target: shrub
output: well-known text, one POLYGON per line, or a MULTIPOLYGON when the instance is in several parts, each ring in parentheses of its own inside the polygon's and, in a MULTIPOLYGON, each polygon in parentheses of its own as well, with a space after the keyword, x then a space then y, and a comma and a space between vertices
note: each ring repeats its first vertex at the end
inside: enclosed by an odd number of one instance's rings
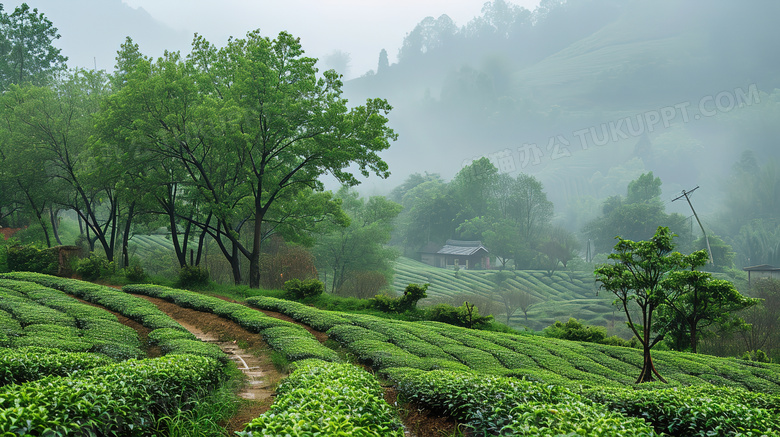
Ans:
POLYGON ((283 287, 284 281, 295 278, 303 280, 308 279, 317 278, 317 271, 314 264, 314 256, 307 250, 299 246, 288 245, 280 238, 275 236, 271 238, 269 253, 261 254, 260 263, 260 267, 261 275, 260 282, 263 287, 274 289, 279 289, 283 287))
POLYGON ((398 298, 394 298, 386 295, 377 295, 373 300, 374 305, 378 310, 386 312, 404 312, 414 310, 419 300, 427 297, 426 291, 429 285, 428 283, 421 285, 412 283, 407 285, 402 296, 398 298))
POLYGON ((76 272, 80 275, 82 279, 89 281, 108 276, 114 273, 114 264, 102 256, 93 254, 86 258, 79 260, 76 264, 76 272))
POLYGON ((190 266, 188 265, 181 268, 179 274, 178 285, 182 287, 203 286, 208 285, 209 281, 209 273, 207 269, 199 266, 190 266))
POLYGON ((142 267, 138 264, 134 264, 124 269, 123 273, 125 277, 128 281, 135 282, 144 282, 147 277, 146 273, 142 267))
POLYGON ((456 307, 446 304, 438 304, 425 309, 425 316, 426 320, 435 321, 463 327, 480 329, 490 324, 493 320, 493 316, 480 316, 477 306, 465 301, 462 306, 456 307))
POLYGON ((40 248, 34 245, 20 245, 8 247, 7 251, 6 260, 8 270, 13 271, 27 271, 55 275, 58 271, 59 264, 58 257, 56 250, 40 248))
POLYGON ((302 281, 298 279, 294 279, 284 282, 284 289, 287 293, 289 297, 298 300, 310 297, 320 296, 324 290, 324 286, 322 282, 316 279, 310 279, 302 281))
POLYGON ((399 310, 403 312, 414 309, 416 306, 418 301, 424 298, 428 298, 426 292, 429 285, 428 283, 421 285, 412 283, 407 285, 403 294, 399 300, 399 310))
POLYGON ((598 343, 604 341, 608 335, 605 327, 586 325, 572 317, 564 324, 560 321, 557 321, 552 325, 544 329, 544 333, 548 337, 577 341, 598 343))

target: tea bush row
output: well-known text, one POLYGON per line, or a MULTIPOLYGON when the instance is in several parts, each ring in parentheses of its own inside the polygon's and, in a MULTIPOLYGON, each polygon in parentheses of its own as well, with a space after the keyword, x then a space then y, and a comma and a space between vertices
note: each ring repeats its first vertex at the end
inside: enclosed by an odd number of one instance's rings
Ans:
MULTIPOLYGON (((197 341, 185 328, 156 307, 153 303, 112 288, 77 280, 27 272, 15 272, 0 275, 0 279, 4 278, 30 282, 61 291, 106 308, 138 322, 152 330, 148 337, 167 354, 175 355, 192 353, 217 358, 222 362, 226 362, 227 358, 216 345, 197 341), (182 335, 191 341, 178 341, 182 335), (183 334, 171 334, 174 330, 183 334)), ((33 345, 63 348, 69 346, 74 347, 78 345, 67 341, 39 338, 33 345)), ((103 344, 96 347, 97 351, 108 352, 109 356, 115 356, 120 359, 127 358, 128 352, 109 345, 103 344)), ((130 328, 120 328, 114 333, 90 333, 90 324, 86 323, 88 334, 86 338, 104 335, 121 337, 130 328)), ((92 327, 98 329, 101 322, 93 319, 92 327)))
POLYGON ((271 317, 266 315, 261 312, 236 303, 231 303, 215 297, 207 296, 193 292, 154 285, 142 284, 126 285, 123 290, 129 293, 145 294, 172 302, 182 307, 212 313, 235 322, 250 332, 261 334, 266 342, 274 349, 279 352, 289 361, 294 361, 309 358, 316 358, 328 361, 338 361, 338 353, 324 346, 310 333, 296 324, 271 317))
POLYGON ((394 411, 383 398, 383 391, 373 376, 353 365, 324 362, 317 360, 305 360, 298 363, 294 372, 279 385, 276 399, 269 411, 251 421, 239 435, 244 437, 263 436, 319 436, 401 437, 405 434, 394 411))
POLYGON ((246 302, 253 307, 265 310, 279 312, 284 314, 319 331, 324 332, 334 326, 349 323, 349 321, 337 313, 317 309, 298 302, 262 296, 255 296, 247 299, 246 302))
POLYGON ((780 434, 780 396, 750 392, 740 388, 716 387, 709 385, 648 389, 608 388, 586 390, 583 394, 589 398, 627 416, 641 417, 650 422, 658 432, 681 437, 694 436, 701 437, 717 435, 763 436, 780 434))
POLYGON ((578 395, 562 387, 510 378, 466 372, 458 372, 438 370, 426 372, 413 369, 397 369, 387 371, 388 376, 396 382, 400 395, 406 400, 464 423, 477 435, 521 435, 546 436, 569 435, 587 436, 591 435, 608 436, 646 436, 655 435, 654 430, 641 419, 625 417, 578 395))
POLYGON ((14 349, 8 348, 0 348, 0 386, 10 384, 19 384, 39 379, 50 375, 67 376, 75 371, 108 365, 115 361, 103 355, 90 353, 74 353, 36 347, 23 347, 14 349))
POLYGON ((155 423, 157 418, 187 407, 187 402, 200 392, 214 387, 221 382, 223 373, 221 366, 216 360, 190 355, 182 355, 140 360, 132 360, 79 372, 68 377, 50 377, 18 385, 11 385, 0 388, 0 435, 9 436, 43 435, 48 436, 100 435, 144 436, 155 434, 155 423))

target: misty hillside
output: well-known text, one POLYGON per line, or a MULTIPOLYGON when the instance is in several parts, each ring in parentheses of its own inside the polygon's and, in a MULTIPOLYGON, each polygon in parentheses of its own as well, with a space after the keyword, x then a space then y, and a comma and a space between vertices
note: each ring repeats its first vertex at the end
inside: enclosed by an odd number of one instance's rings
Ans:
POLYGON ((723 175, 747 148, 761 156, 774 153, 777 130, 764 118, 776 108, 772 94, 780 81, 780 62, 773 51, 780 32, 772 20, 780 11, 778 2, 758 1, 748 4, 723 1, 654 1, 571 0, 567 2, 545 2, 533 12, 499 0, 486 4, 482 15, 467 23, 454 23, 446 16, 426 18, 408 32, 397 63, 379 68, 345 84, 349 97, 357 102, 369 97, 384 97, 395 107, 390 119, 400 138, 385 155, 393 174, 387 188, 399 184, 410 172, 434 172, 448 179, 474 158, 486 156, 497 162, 502 152, 512 154, 513 162, 498 168, 507 173, 526 172, 540 177, 558 210, 586 195, 598 200, 621 192, 630 180, 645 171, 652 171, 664 181, 665 198, 696 185, 710 186, 701 194, 715 196, 723 175), (672 116, 653 125, 652 110, 659 114, 666 107, 672 116), (738 105, 741 96, 753 109, 738 105), (536 157, 525 145, 535 145, 536 157))

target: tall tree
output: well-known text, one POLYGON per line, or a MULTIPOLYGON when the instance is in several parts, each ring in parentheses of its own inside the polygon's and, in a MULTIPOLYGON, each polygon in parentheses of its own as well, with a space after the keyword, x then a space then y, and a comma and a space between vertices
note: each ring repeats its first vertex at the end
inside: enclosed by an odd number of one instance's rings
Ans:
POLYGON ((4 59, 0 64, 0 91, 5 90, 11 84, 31 83, 35 85, 42 85, 49 81, 56 73, 64 70, 67 58, 61 55, 61 50, 53 46, 53 42, 60 37, 52 22, 36 9, 31 9, 26 3, 22 3, 10 14, 4 14, 0 3, 0 59, 4 59))
POLYGON ((663 382, 667 382, 654 367, 650 350, 663 339, 663 333, 658 334, 653 331, 653 320, 656 310, 665 303, 666 295, 661 282, 668 274, 681 268, 684 264, 683 256, 678 252, 674 252, 673 235, 668 228, 659 227, 651 239, 637 242, 620 238, 609 258, 613 263, 599 265, 595 270, 596 279, 601 282, 601 287, 615 294, 616 298, 615 304, 622 307, 628 319, 628 325, 643 346, 643 366, 636 383, 654 381, 656 377, 663 382), (638 308, 641 320, 634 320, 633 306, 638 308))
MULTIPOLYGON (((119 207, 115 183, 120 173, 103 165, 95 165, 94 159, 113 152, 101 149, 90 150, 90 144, 94 131, 94 116, 107 92, 107 80, 102 72, 74 71, 62 76, 48 86, 22 85, 11 85, 2 98, 10 134, 8 145, 17 153, 25 154, 28 158, 13 161, 18 165, 29 164, 17 179, 19 189, 25 191, 24 184, 39 193, 56 187, 62 191, 44 197, 49 201, 56 198, 58 203, 76 211, 87 226, 87 231, 92 237, 91 243, 98 240, 110 260, 113 256, 119 211, 119 207), (47 183, 42 185, 29 177, 39 178, 46 177, 47 183)), ((32 207, 34 196, 27 196, 32 207)), ((44 208, 38 201, 35 208, 44 208)))
POLYGON ((231 39, 225 47, 217 48, 200 36, 194 39, 192 52, 186 62, 171 54, 154 64, 143 60, 114 99, 105 126, 115 126, 113 133, 142 143, 149 152, 176 159, 185 170, 193 193, 214 215, 214 223, 207 229, 234 266, 234 279, 240 280, 236 258, 243 256, 249 259, 251 287, 259 287, 261 246, 264 240, 286 223, 311 223, 334 211, 329 207, 306 213, 306 208, 322 206, 317 202, 306 202, 307 196, 324 188, 318 178, 327 172, 349 186, 360 183, 352 172, 356 168, 365 178, 373 173, 383 178, 389 175, 387 165, 378 155, 397 135, 388 127, 386 115, 392 107, 383 99, 368 99, 365 105, 349 108, 342 94, 342 84, 337 73, 328 70, 318 78, 315 59, 304 56, 299 40, 284 31, 273 40, 255 31, 248 33, 245 39, 231 39), (249 226, 250 241, 238 237, 249 226), (309 214, 310 220, 295 220, 309 214))
POLYGON ((626 196, 613 196, 605 200, 602 205, 602 216, 591 221, 584 227, 584 232, 594 243, 596 252, 605 253, 609 252, 616 235, 633 240, 640 240, 650 238, 658 226, 665 226, 673 230, 675 234, 679 235, 683 245, 690 243, 690 231, 687 225, 686 217, 675 213, 667 215, 663 204, 660 199, 660 179, 653 176, 653 172, 647 172, 629 183, 626 196))

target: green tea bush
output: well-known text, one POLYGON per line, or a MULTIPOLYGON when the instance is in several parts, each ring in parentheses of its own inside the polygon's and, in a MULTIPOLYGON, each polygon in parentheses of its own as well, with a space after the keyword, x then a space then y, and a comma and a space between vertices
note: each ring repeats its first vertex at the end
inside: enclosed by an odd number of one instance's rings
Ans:
POLYGON ((114 264, 104 257, 93 253, 88 257, 77 261, 75 270, 85 281, 90 281, 109 276, 114 273, 115 269, 114 264))
POLYGON ((279 352, 289 361, 295 361, 310 358, 316 358, 325 361, 339 361, 338 354, 334 351, 320 344, 310 333, 300 326, 291 324, 288 326, 281 326, 268 328, 262 331, 263 339, 267 342, 270 347, 279 352))
POLYGON ((657 389, 653 390, 606 388, 586 390, 583 394, 589 398, 627 416, 641 417, 650 422, 658 432, 681 437, 692 436, 702 437, 715 435, 722 436, 730 435, 753 436, 776 435, 780 434, 780 396, 755 393, 736 388, 716 387, 706 385, 702 386, 657 389))
POLYGON ((329 363, 316 360, 308 360, 296 366, 296 370, 282 382, 277 390, 277 397, 269 411, 251 421, 239 435, 244 437, 263 436, 350 436, 373 437, 402 437, 404 433, 401 424, 394 411, 383 398, 383 391, 372 375, 352 365, 329 363))
POLYGON ((403 399, 466 423, 476 435, 518 435, 549 436, 566 435, 589 436, 648 436, 655 435, 652 428, 640 419, 628 418, 595 404, 562 387, 497 376, 439 370, 426 372, 413 369, 389 369, 388 376, 397 382, 397 387, 403 399))
POLYGON ((20 384, 53 375, 58 376, 66 376, 76 371, 107 365, 113 363, 112 359, 100 354, 62 352, 64 351, 35 347, 25 347, 14 349, 0 349, 0 386, 10 384, 20 384))
POLYGON ((293 299, 298 300, 321 295, 324 290, 324 284, 320 281, 316 279, 309 279, 301 281, 300 279, 292 279, 284 282, 284 289, 288 296, 293 299))
POLYGON ((182 287, 194 287, 205 286, 209 284, 210 278, 209 272, 205 267, 197 266, 190 266, 188 265, 181 268, 179 272, 178 285, 182 287))
POLYGON ((33 244, 29 245, 21 245, 11 246, 7 248, 6 262, 8 271, 25 271, 55 275, 58 271, 59 265, 58 255, 55 249, 47 248, 41 248, 33 244))
POLYGON ((136 361, 132 360, 82 371, 67 377, 49 377, 19 385, 10 385, 0 388, 0 435, 43 435, 47 436, 94 435, 113 435, 134 436, 155 435, 155 425, 158 418, 186 407, 188 401, 194 398, 198 393, 216 386, 224 376, 221 365, 216 360, 190 355, 183 355, 136 361))

